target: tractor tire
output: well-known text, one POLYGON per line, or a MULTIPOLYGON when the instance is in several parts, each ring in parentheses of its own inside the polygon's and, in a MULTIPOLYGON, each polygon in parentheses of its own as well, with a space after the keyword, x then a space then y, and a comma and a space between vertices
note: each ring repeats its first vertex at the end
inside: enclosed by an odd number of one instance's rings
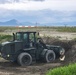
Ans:
POLYGON ((48 50, 45 55, 45 62, 49 63, 55 60, 56 56, 54 52, 55 51, 49 50, 48 50))
POLYGON ((18 57, 18 63, 22 66, 27 66, 31 64, 32 64, 32 56, 28 53, 21 53, 18 57))

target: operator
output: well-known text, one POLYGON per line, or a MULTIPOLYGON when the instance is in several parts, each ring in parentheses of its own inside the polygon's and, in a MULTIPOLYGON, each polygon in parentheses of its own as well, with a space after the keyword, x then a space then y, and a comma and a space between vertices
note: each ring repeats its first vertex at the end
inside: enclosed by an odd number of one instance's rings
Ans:
POLYGON ((41 44, 45 49, 47 49, 46 45, 43 41, 42 39, 39 35, 39 34, 38 32, 37 41, 37 42, 41 44))
POLYGON ((34 45, 34 35, 31 33, 29 37, 30 43, 30 47, 33 47, 34 45))

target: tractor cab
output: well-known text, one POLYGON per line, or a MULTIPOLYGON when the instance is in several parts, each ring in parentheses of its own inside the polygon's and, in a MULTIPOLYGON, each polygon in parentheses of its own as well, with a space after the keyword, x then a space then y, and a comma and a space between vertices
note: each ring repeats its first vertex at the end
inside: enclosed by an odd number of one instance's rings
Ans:
POLYGON ((25 41, 23 40, 28 41, 30 40, 28 39, 33 39, 33 42, 35 37, 36 32, 16 32, 16 34, 13 33, 13 40, 15 40, 22 41, 20 40, 25 41))
POLYGON ((13 32, 13 41, 21 41, 25 44, 23 45, 28 48, 31 47, 35 46, 36 42, 36 34, 38 33, 34 32, 17 32, 15 35, 13 32))
POLYGON ((37 46, 44 46, 42 47, 47 48, 42 39, 40 38, 39 37, 39 33, 35 32, 17 32, 15 35, 13 32, 13 40, 16 41, 22 41, 25 48, 36 47, 37 48, 41 48, 37 46))

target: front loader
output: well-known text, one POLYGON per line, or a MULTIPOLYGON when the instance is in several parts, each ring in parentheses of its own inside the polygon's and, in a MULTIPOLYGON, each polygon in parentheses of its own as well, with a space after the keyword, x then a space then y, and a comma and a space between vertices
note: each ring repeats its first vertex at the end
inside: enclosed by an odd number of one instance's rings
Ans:
POLYGON ((14 34, 13 32, 13 41, 5 42, 3 42, 0 46, 1 57, 12 62, 16 62, 22 66, 24 66, 31 65, 35 60, 35 62, 38 61, 48 62, 49 63, 53 61, 57 58, 61 58, 59 57, 64 56, 65 52, 65 51, 62 47, 58 46, 53 46, 55 45, 51 46, 53 45, 49 46, 51 45, 46 45, 41 38, 37 38, 36 34, 37 36, 37 33, 35 32, 17 32, 14 34))

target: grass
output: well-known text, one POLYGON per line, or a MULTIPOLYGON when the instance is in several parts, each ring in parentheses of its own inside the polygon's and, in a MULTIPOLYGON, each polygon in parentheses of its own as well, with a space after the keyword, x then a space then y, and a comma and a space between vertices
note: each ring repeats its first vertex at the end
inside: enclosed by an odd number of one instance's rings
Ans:
POLYGON ((26 27, 28 28, 23 27, 19 28, 20 27, 0 27, 0 32, 4 32, 5 31, 9 32, 20 31, 50 31, 48 30, 53 31, 66 32, 76 32, 76 27, 26 27))
POLYGON ((50 70, 45 74, 48 75, 76 75, 76 62, 75 64, 71 64, 67 66, 58 68, 51 70, 50 70))
POLYGON ((10 41, 12 38, 12 36, 10 35, 0 35, 0 43, 7 41, 10 41))
POLYGON ((76 27, 61 27, 57 28, 57 31, 62 32, 76 32, 76 27))

